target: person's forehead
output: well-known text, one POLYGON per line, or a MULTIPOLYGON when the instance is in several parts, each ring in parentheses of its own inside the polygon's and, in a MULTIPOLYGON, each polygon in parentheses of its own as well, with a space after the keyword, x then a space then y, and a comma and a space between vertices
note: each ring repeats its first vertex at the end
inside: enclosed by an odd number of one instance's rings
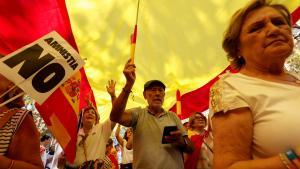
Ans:
POLYGON ((95 115, 96 111, 92 108, 89 108, 85 110, 84 113, 85 114, 88 112, 93 112, 95 115))
POLYGON ((245 19, 244 20, 244 26, 247 26, 253 24, 253 23, 261 21, 269 17, 279 17, 284 18, 284 16, 276 9, 272 7, 266 6, 265 7, 259 8, 252 11, 248 13, 245 19))
POLYGON ((153 89, 151 90, 156 89, 160 89, 164 90, 164 88, 158 85, 154 85, 150 87, 146 90, 150 90, 153 89))
POLYGON ((203 115, 199 114, 195 114, 195 117, 199 118, 199 117, 203 119, 205 118, 203 115))

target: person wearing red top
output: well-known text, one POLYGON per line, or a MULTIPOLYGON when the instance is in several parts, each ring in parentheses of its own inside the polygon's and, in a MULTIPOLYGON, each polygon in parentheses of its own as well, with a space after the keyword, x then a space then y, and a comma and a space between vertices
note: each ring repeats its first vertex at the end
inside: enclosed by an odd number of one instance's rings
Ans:
POLYGON ((207 124, 207 120, 205 116, 202 113, 198 112, 194 112, 189 118, 189 123, 188 136, 193 143, 195 148, 194 152, 191 154, 185 154, 184 157, 185 161, 184 166, 185 164, 185 169, 209 169, 210 167, 208 166, 207 159, 201 154, 201 150, 204 138, 207 137, 208 133, 209 132, 205 130, 205 128, 207 124))

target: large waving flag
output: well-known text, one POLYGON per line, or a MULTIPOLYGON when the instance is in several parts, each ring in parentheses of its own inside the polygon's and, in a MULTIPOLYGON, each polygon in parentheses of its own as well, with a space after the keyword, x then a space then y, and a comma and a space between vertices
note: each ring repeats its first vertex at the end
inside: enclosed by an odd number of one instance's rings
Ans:
MULTIPOLYGON (((234 72, 236 71, 232 70, 229 66, 227 68, 218 75, 203 86, 193 91, 183 94, 180 98, 180 106, 181 110, 178 110, 178 93, 177 96, 177 101, 170 109, 170 111, 175 112, 181 112, 180 116, 179 114, 180 119, 185 119, 189 117, 193 112, 203 112, 208 109, 209 105, 209 91, 211 86, 219 79, 219 75, 223 74, 224 73, 228 70, 234 72)), ((299 7, 295 9, 292 13, 292 25, 296 24, 296 22, 300 20, 300 5, 299 7)))
POLYGON ((232 71, 229 65, 225 70, 223 70, 220 74, 203 86, 195 90, 184 94, 180 96, 180 106, 177 106, 178 102, 170 108, 170 111, 175 112, 176 112, 180 111, 181 113, 179 116, 177 112, 177 116, 178 115, 180 119, 185 119, 189 117, 193 112, 202 112, 208 109, 209 97, 209 91, 210 87, 220 78, 218 76, 226 72, 227 71, 232 71), (181 109, 182 110, 177 110, 177 107, 180 107, 181 109))
MULTIPOLYGON (((5 55, 12 52, 21 47, 33 41, 54 30, 60 34, 64 39, 70 43, 72 47, 78 51, 72 32, 68 15, 64 0, 2 0, 0 3, 0 53, 5 55)), ((68 80, 58 89, 41 105, 36 105, 47 125, 63 148, 65 152, 67 160, 71 162, 74 160, 75 156, 77 132, 78 115, 82 107, 87 105, 84 99, 89 98, 95 104, 94 98, 83 67, 78 73, 68 80)))

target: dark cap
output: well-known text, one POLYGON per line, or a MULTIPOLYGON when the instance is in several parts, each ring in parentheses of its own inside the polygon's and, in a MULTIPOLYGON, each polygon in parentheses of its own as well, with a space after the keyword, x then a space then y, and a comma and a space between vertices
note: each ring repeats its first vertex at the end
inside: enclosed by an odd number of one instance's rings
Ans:
POLYGON ((163 82, 162 82, 158 80, 151 80, 147 82, 144 84, 144 92, 147 88, 148 89, 154 86, 159 86, 163 88, 165 90, 166 87, 163 82))

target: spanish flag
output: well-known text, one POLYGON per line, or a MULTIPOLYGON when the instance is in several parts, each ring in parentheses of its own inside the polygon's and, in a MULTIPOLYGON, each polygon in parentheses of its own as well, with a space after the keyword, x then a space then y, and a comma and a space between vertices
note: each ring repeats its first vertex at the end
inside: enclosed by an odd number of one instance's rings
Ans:
MULTIPOLYGON (((230 66, 227 67, 227 68, 223 70, 220 74, 210 81, 203 86, 197 89, 187 93, 180 95, 180 110, 181 114, 179 116, 180 119, 184 119, 189 118, 190 115, 194 112, 202 112, 208 109, 209 105, 209 92, 210 88, 219 78, 218 76, 226 72, 227 71, 229 71, 236 72, 230 68, 230 66)), ((176 102, 169 110, 178 114, 178 91, 177 93, 177 100, 176 102)))
MULTIPOLYGON (((11 0, 2 0, 0 3, 0 54, 8 54, 27 44, 32 42, 46 34, 54 30, 60 34, 64 39, 70 43, 72 47, 78 51, 72 31, 66 7, 64 0, 11 0)), ((59 88, 41 105, 36 105, 37 108, 47 125, 64 150, 67 160, 73 162, 75 157, 78 119, 80 110, 87 105, 86 98, 90 98, 94 105, 95 105, 93 94, 83 68, 80 71, 68 80, 59 88)))

